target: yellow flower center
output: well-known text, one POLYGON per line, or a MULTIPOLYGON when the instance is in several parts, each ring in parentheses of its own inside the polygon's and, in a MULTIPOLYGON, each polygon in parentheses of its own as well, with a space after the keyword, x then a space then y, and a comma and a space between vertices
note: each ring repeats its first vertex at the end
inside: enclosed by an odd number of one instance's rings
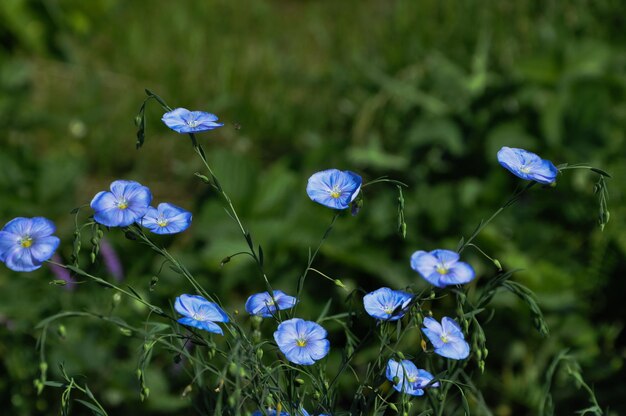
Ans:
POLYGON ((390 307, 388 307, 384 309, 384 312, 389 315, 391 315, 393 313, 394 309, 390 307))
POLYGON ((32 245, 33 241, 33 239, 29 236, 24 236, 24 237, 20 239, 20 245, 24 248, 28 248, 32 245))
POLYGON ((165 219, 161 217, 159 217, 157 221, 157 224, 161 227, 166 227, 168 225, 168 221, 165 219))
POLYGON ((297 339, 296 341, 296 345, 299 347, 305 347, 307 345, 307 341, 304 339, 297 339))
POLYGON ((442 334, 440 337, 441 341, 448 344, 449 340, 446 334, 442 334))
POLYGON ((444 275, 448 273, 449 272, 448 269, 443 266, 438 266, 437 268, 437 272, 440 274, 444 275))
POLYGON ((117 206, 118 208, 123 210, 127 208, 128 208, 128 202, 124 199, 121 200, 117 202, 117 206))
POLYGON ((330 191, 330 195, 331 197, 336 199, 340 197, 341 195, 341 191, 338 186, 334 186, 332 190, 330 191))
POLYGON ((531 169, 529 167, 525 166, 523 166, 520 170, 524 173, 529 173, 531 169))

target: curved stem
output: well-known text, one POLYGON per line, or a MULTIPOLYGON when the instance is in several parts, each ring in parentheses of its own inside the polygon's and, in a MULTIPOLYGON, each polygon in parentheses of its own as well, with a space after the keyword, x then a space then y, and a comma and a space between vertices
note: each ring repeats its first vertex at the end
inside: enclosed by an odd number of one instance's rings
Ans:
POLYGON ((536 185, 536 182, 531 182, 520 190, 516 192, 493 214, 485 221, 481 221, 479 225, 471 236, 465 241, 461 244, 457 250, 460 255, 463 251, 493 219, 497 217, 504 209, 518 201, 522 194, 532 187, 536 185))

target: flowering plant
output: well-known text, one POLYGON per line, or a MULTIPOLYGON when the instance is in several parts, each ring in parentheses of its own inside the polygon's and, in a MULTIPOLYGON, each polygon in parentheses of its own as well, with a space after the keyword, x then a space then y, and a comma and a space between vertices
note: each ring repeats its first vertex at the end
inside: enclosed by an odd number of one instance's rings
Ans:
MULTIPOLYGON (((533 293, 513 278, 513 273, 473 243, 485 226, 535 184, 552 184, 557 173, 576 168, 590 169, 600 175, 601 227, 607 220, 605 172, 585 165, 555 165, 519 149, 502 148, 497 157, 505 168, 531 182, 519 190, 467 238, 462 238, 456 249, 417 250, 405 263, 422 277, 406 287, 394 288, 383 287, 368 293, 362 289, 349 290, 342 282, 312 267, 334 224, 349 207, 354 215, 362 207, 365 189, 375 184, 391 184, 399 191, 398 222, 401 236, 406 232, 402 183, 385 177, 363 183, 362 175, 332 168, 312 174, 305 189, 311 200, 333 210, 333 218, 293 289, 295 297, 273 287, 262 246, 256 243, 208 161, 194 133, 223 127, 214 114, 170 108, 163 99, 150 92, 136 119, 139 128, 137 146, 144 145, 145 104, 155 99, 166 112, 161 120, 176 133, 188 134, 193 148, 208 172, 195 174, 223 199, 226 211, 240 231, 248 249, 241 253, 225 253, 224 265, 237 255, 246 254, 254 263, 266 291, 249 295, 244 307, 248 315, 239 314, 240 305, 223 304, 215 293, 209 293, 191 271, 143 230, 158 234, 177 234, 191 227, 192 212, 165 202, 153 208, 151 189, 132 180, 114 180, 109 191, 98 192, 89 204, 93 212, 80 224, 80 209, 75 209, 76 225, 72 262, 63 265, 51 259, 59 243, 53 223, 45 218, 15 218, 0 231, 0 260, 15 271, 32 271, 47 261, 70 272, 79 283, 93 281, 143 305, 148 313, 144 328, 108 318, 122 330, 140 335, 144 341, 137 371, 141 399, 148 400, 150 391, 146 371, 153 353, 163 350, 176 353, 176 361, 191 373, 187 390, 211 388, 206 411, 212 414, 320 415, 361 414, 383 414, 387 409, 404 414, 444 415, 460 406, 469 410, 468 396, 479 411, 487 411, 473 380, 474 368, 484 372, 488 352, 484 326, 489 320, 483 313, 499 289, 511 291, 529 305, 537 330, 544 336, 549 332, 533 293), (93 229, 91 262, 100 248, 105 229, 120 228, 129 239, 143 244, 158 255, 188 284, 188 294, 181 294, 167 304, 154 304, 131 288, 88 273, 80 262, 81 231, 86 225, 93 229), (317 318, 297 313, 310 270, 349 292, 348 298, 358 306, 330 316, 326 307, 317 318), (469 263, 460 261, 462 252, 472 246, 496 267, 493 275, 478 276, 469 263), (346 378, 356 385, 351 403, 337 401, 337 389, 346 378), (367 346, 376 346, 378 354, 370 363, 359 362, 358 354, 367 346), (454 302, 454 316, 443 299, 454 302), (432 316, 443 316, 440 322, 432 316)), ((52 322, 72 316, 85 316, 85 312, 65 312, 43 320, 40 346, 42 357, 41 374, 35 385, 42 390, 45 386, 63 389, 61 411, 69 414, 71 393, 84 396, 79 402, 100 416, 108 413, 93 393, 62 368, 63 381, 48 381, 44 338, 52 322)), ((595 413, 602 413, 591 393, 595 413)), ((63 279, 52 283, 66 285, 63 279)))

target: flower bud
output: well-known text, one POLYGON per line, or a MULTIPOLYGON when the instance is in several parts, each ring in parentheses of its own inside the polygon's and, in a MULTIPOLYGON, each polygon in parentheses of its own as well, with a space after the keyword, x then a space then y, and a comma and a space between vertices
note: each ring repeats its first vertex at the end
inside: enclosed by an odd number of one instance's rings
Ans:
POLYGON ((191 393, 193 389, 191 384, 190 384, 186 386, 181 394, 181 397, 185 397, 190 393, 191 393))
POLYGON ((260 347, 258 350, 257 348, 256 355, 257 359, 260 360, 262 359, 264 353, 262 349, 260 347))
POLYGON ((398 410, 397 406, 393 403, 389 403, 389 408, 390 408, 396 412, 397 414, 398 410))
POLYGON ((494 259, 493 260, 494 265, 498 268, 499 271, 502 271, 503 269, 500 262, 498 261, 500 260, 494 259))
POLYGON ((299 385, 302 385, 306 382, 301 378, 297 378, 293 380, 295 381, 295 383, 299 385))

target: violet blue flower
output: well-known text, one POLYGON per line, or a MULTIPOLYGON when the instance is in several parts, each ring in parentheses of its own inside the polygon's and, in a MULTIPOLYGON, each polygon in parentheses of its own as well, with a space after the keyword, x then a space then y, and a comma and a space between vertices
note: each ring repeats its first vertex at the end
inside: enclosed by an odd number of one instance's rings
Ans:
POLYGON ((95 221, 103 225, 111 227, 122 227, 130 225, 142 218, 148 210, 152 197, 150 190, 146 187, 135 181, 121 180, 116 180, 110 184, 111 191, 102 191, 95 195, 90 205, 95 212, 94 217, 95 221))
POLYGON ((534 153, 522 149, 516 148, 502 147, 497 154, 498 161, 502 166, 521 179, 532 180, 544 184, 551 184, 557 179, 558 170, 551 161, 542 159, 534 153))
POLYGON ((434 377, 432 374, 425 370, 417 368, 414 363, 408 360, 402 360, 400 363, 390 358, 386 370, 386 378, 394 383, 394 389, 399 392, 415 396, 423 396, 425 387, 440 387, 438 382, 430 384, 434 377))
POLYGON ((247 300, 245 306, 246 311, 251 315, 256 315, 264 317, 271 317, 279 310, 291 309, 297 302, 296 298, 288 295, 279 290, 273 290, 273 297, 267 292, 258 293, 250 296, 247 300))
POLYGON ((289 361, 296 364, 307 365, 311 365, 324 357, 328 354, 330 347, 330 343, 326 338, 327 332, 323 327, 316 323, 311 321, 306 321, 298 318, 294 318, 282 322, 274 333, 274 338, 279 348, 289 361))
POLYGON ((21 217, 17 217, 6 224, 0 232, 0 261, 5 263, 8 268, 15 271, 24 272, 28 272, 40 268, 43 262, 51 258, 60 243, 60 239, 52 234, 57 230, 54 224, 51 220, 41 217, 27 218, 21 217))
POLYGON ((214 333, 223 334, 222 330, 215 322, 229 322, 229 319, 225 312, 216 304, 207 300, 203 297, 198 295, 192 295, 184 294, 176 298, 174 309, 185 317, 178 319, 178 322, 185 325, 194 327, 214 333))
POLYGON ((398 291, 383 287, 367 294, 363 297, 363 302, 366 312, 371 316, 380 320, 395 321, 401 318, 405 315, 407 307, 413 297, 412 295, 406 292, 398 291))
POLYGON ((164 114, 162 120, 169 128, 179 133, 193 133, 211 130, 222 126, 225 124, 217 122, 218 118, 215 114, 199 111, 190 111, 184 108, 177 108, 164 114))
POLYGON ((346 209, 357 196, 360 191, 362 182, 362 178, 354 172, 348 171, 342 171, 335 169, 328 169, 330 170, 321 171, 314 174, 309 178, 306 190, 308 195, 313 201, 334 209, 346 209))
POLYGON ((113 247, 105 237, 100 240, 100 253, 103 259, 105 266, 109 272, 118 282, 123 280, 124 276, 123 267, 120 260, 118 255, 113 247))
POLYGON ((414 252, 410 260, 411 268, 418 272, 422 277, 434 286, 442 288, 451 285, 468 283, 474 279, 475 273, 472 267, 467 263, 459 261, 460 255, 453 251, 441 249, 437 249, 430 252, 420 251, 414 252))
POLYGON ((439 355, 448 358, 458 360, 464 359, 469 356, 470 348, 464 337, 460 327, 453 319, 446 317, 443 318, 441 324, 431 317, 426 317, 423 322, 425 327, 421 329, 434 346, 434 352, 439 355))
POLYGON ((143 226, 147 228, 152 232, 158 234, 173 234, 181 232, 187 229, 191 223, 192 217, 191 213, 175 205, 168 203, 160 203, 157 208, 149 207, 147 212, 139 222, 143 226))
POLYGON ((58 280, 62 280, 67 283, 62 287, 67 291, 73 291, 77 285, 75 281, 71 276, 69 270, 59 265, 63 263, 63 259, 56 253, 51 257, 52 261, 46 264, 58 280))

